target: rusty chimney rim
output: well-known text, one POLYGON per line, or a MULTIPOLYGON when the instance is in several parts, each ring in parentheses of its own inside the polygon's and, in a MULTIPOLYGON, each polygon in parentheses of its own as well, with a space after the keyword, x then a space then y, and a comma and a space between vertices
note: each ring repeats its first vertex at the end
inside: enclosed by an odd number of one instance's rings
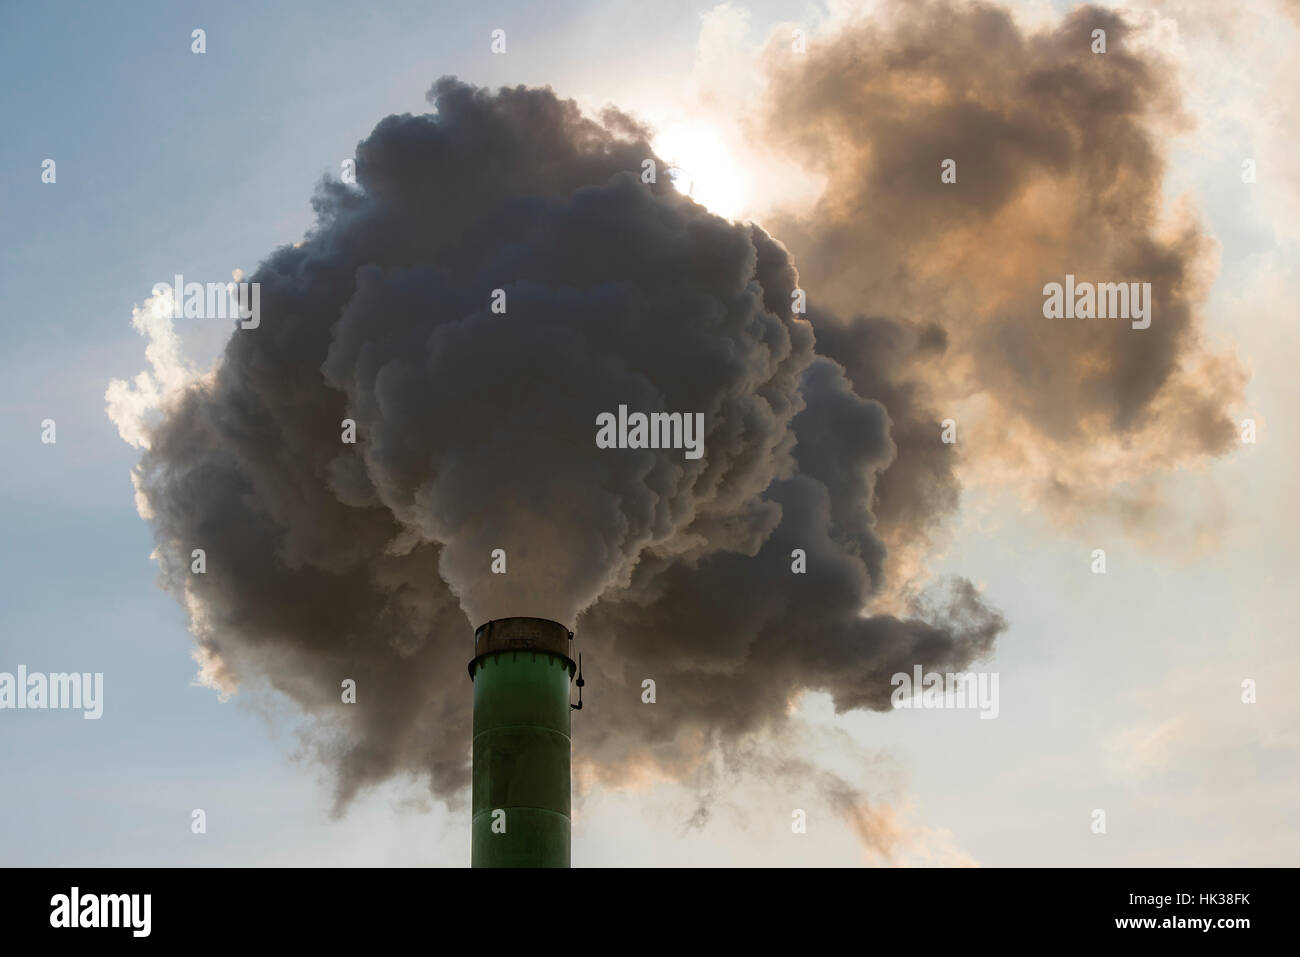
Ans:
POLYGON ((534 617, 508 617, 490 620, 476 628, 474 638, 474 658, 469 665, 469 671, 472 678, 477 663, 487 656, 503 652, 531 651, 547 653, 557 656, 567 663, 572 673, 575 667, 572 652, 573 632, 561 623, 549 619, 534 617))

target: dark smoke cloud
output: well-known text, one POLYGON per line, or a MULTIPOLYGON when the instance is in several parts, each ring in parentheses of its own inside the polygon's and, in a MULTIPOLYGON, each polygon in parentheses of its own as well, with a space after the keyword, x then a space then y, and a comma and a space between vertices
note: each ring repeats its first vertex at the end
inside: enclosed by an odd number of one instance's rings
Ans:
POLYGON ((1003 623, 965 582, 914 615, 862 617, 883 581, 886 552, 870 509, 874 485, 895 454, 886 407, 854 390, 841 365, 815 353, 813 325, 790 314, 798 275, 784 248, 757 227, 725 222, 664 185, 640 182, 647 132, 616 111, 593 122, 547 90, 504 89, 493 95, 444 78, 428 94, 436 113, 386 117, 357 149, 357 187, 325 182, 314 201, 319 220, 302 243, 275 251, 250 279, 261 284, 261 327, 234 333, 219 364, 172 400, 152 428, 135 480, 156 532, 163 582, 185 602, 207 676, 223 686, 264 679, 314 717, 321 752, 336 773, 340 809, 361 789, 402 773, 426 776, 434 793, 453 798, 468 782, 471 627, 488 618, 527 613, 576 624, 592 676, 577 757, 616 782, 648 768, 682 779, 708 748, 779 724, 802 689, 828 690, 839 708, 888 708, 891 673, 921 666, 951 671, 988 652, 1003 623), (623 404, 638 410, 705 413, 705 456, 691 461, 679 450, 600 450, 595 445, 596 417, 623 404), (190 575, 191 548, 207 550, 207 574, 190 575), (357 680, 357 705, 338 703, 342 679, 357 680), (641 704, 642 679, 657 681, 657 705, 641 704), (358 444, 340 443, 343 419, 356 420, 358 444), (494 548, 506 550, 507 575, 490 573, 494 548), (792 550, 806 550, 808 574, 792 574, 792 550), (506 290, 506 314, 489 310, 493 289, 506 290))
POLYGON ((943 517, 956 506, 960 486, 953 454, 935 441, 941 419, 956 417, 965 473, 1016 483, 1027 497, 1069 521, 1097 511, 1119 515, 1132 530, 1169 520, 1150 477, 1230 450, 1237 437, 1231 410, 1241 404, 1245 376, 1235 357, 1208 347, 1201 311, 1214 270, 1214 246, 1190 213, 1164 216, 1165 140, 1187 123, 1180 111, 1176 76, 1116 12, 1081 6, 1048 30, 1025 31, 1000 7, 977 3, 889 3, 876 18, 852 22, 811 43, 805 57, 791 57, 787 36, 776 36, 768 50, 770 100, 764 137, 827 177, 825 193, 813 209, 790 212, 765 223, 791 249, 805 284, 832 315, 814 317, 819 351, 842 363, 858 395, 879 400, 889 410, 898 457, 876 486, 878 527, 894 558, 914 545, 924 552, 943 517), (1152 326, 1141 332, 1115 320, 1049 320, 1042 318, 1043 286, 1068 274, 1090 281, 1150 281, 1155 303, 1152 326), (957 161, 957 184, 941 183, 941 162, 957 161), (1091 51, 1095 28, 1106 31, 1106 53, 1091 51))

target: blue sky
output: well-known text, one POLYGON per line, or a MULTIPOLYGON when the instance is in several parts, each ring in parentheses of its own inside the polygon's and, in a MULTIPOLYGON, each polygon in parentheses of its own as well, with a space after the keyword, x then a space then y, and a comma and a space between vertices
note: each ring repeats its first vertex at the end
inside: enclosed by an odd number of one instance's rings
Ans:
MULTIPOLYGON (((422 3, 285 3, 268 10, 224 3, 45 4, 0 6, 0 296, 2 300, 0 526, 0 669, 104 672, 104 718, 55 711, 0 713, 0 865, 464 864, 468 858, 467 814, 430 803, 407 781, 364 797, 343 820, 332 820, 321 770, 300 757, 287 707, 264 695, 242 693, 229 703, 197 685, 184 611, 156 585, 150 529, 136 513, 129 472, 137 457, 104 413, 106 383, 143 369, 143 341, 130 326, 131 308, 175 273, 220 279, 300 237, 311 221, 310 194, 386 113, 423 111, 430 82, 448 72, 476 84, 545 83, 589 106, 611 101, 671 118, 688 114, 705 3, 422 3), (508 29, 509 55, 491 56, 487 36, 496 26, 508 29), (207 810, 208 834, 190 834, 191 809, 207 810), (42 419, 57 420, 58 444, 40 443, 42 419), (207 53, 192 55, 190 31, 206 29, 207 53), (40 182, 43 159, 57 161, 57 183, 40 182)), ((1220 544, 1195 558, 1141 549, 1104 524, 1061 532, 1000 488, 969 488, 949 547, 934 568, 975 579, 1011 622, 990 665, 1002 674, 1002 717, 982 723, 975 714, 833 715, 820 695, 802 703, 808 726, 845 731, 874 763, 861 771, 954 855, 987 864, 1295 864, 1299 858, 1296 706, 1282 701, 1299 677, 1294 639, 1296 404, 1295 225, 1296 167, 1274 139, 1292 128, 1295 106, 1243 107, 1295 78, 1273 34, 1295 29, 1262 13, 1226 40, 1187 13, 1177 42, 1207 73, 1190 81, 1189 99, 1204 121, 1179 144, 1172 184, 1190 193, 1222 247, 1210 329, 1235 339, 1255 370, 1249 395, 1269 427, 1260 446, 1178 480, 1180 500, 1199 509, 1207 482, 1228 511, 1220 544), (1278 157, 1257 195, 1242 203, 1231 191, 1239 153, 1278 157), (1244 675, 1260 680, 1261 705, 1245 709, 1234 692, 1244 675), (1091 808, 1111 807, 1112 832, 1100 840, 1086 826, 1091 808), (1111 574, 1086 573, 1091 548, 1108 547, 1111 574)), ((737 810, 702 832, 681 827, 688 799, 668 784, 583 798, 575 826, 574 863, 857 863, 860 856, 829 816, 801 847, 789 843, 789 801, 751 781, 732 796, 737 810)), ((825 19, 820 4, 752 4, 748 42, 757 47, 774 22, 825 19)), ((187 354, 205 365, 216 355, 227 330, 201 323, 182 330, 187 354)))

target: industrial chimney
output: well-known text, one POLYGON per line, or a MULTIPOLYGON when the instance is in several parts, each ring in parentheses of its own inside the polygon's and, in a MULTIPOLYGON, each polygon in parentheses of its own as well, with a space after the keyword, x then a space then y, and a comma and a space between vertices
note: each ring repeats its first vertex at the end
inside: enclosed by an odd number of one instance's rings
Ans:
POLYGON ((581 707, 582 677, 578 674, 579 704, 570 705, 570 683, 576 672, 572 649, 573 633, 558 622, 529 616, 492 620, 475 629, 475 656, 468 666, 473 685, 472 867, 569 867, 571 838, 570 709, 581 707))

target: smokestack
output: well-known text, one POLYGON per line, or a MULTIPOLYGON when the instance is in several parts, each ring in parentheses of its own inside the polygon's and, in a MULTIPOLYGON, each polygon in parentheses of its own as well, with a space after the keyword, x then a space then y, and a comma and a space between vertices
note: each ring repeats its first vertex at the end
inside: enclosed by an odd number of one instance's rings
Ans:
POLYGON ((473 687, 472 867, 569 867, 571 830, 570 731, 570 682, 576 671, 572 653, 573 633, 558 622, 529 616, 492 620, 475 629, 475 656, 468 666, 473 687))

